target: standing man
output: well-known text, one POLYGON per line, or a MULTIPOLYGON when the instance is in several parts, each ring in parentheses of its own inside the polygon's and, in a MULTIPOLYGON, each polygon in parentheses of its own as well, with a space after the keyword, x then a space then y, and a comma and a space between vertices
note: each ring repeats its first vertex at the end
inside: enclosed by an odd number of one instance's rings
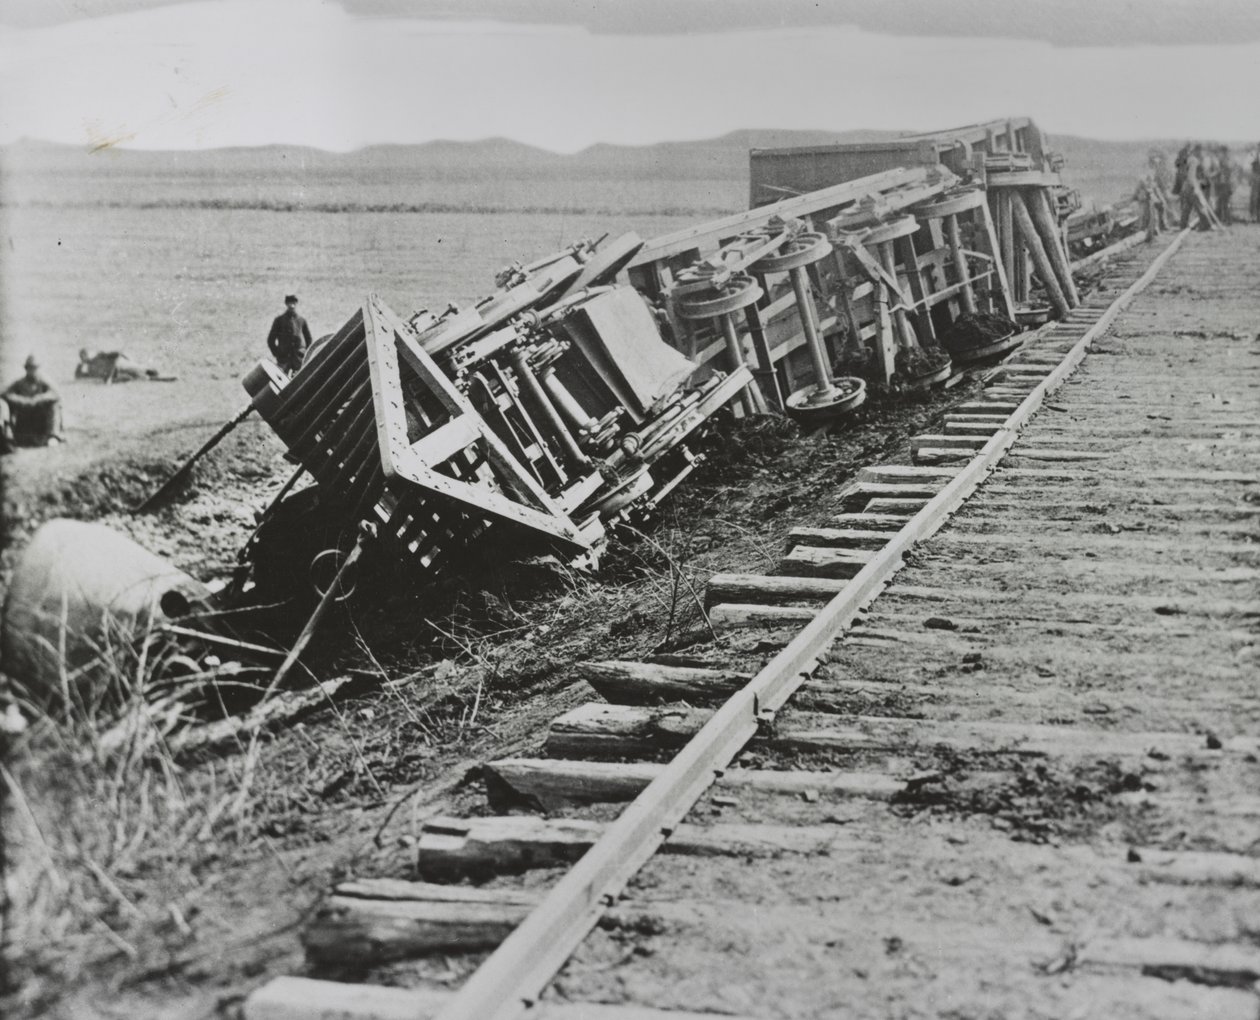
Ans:
POLYGON ((286 311, 274 319, 267 340, 268 347, 277 364, 290 376, 296 373, 302 364, 306 351, 313 341, 306 320, 297 313, 298 297, 288 294, 285 298, 286 311))
POLYGON ((1199 161, 1194 150, 1188 147, 1184 151, 1184 160, 1179 153, 1179 165, 1177 178, 1181 217, 1180 226, 1183 230, 1189 226, 1192 212, 1199 212, 1197 197, 1195 193, 1199 168, 1199 161))
POLYGON ((1207 210, 1214 214, 1216 207, 1216 187, 1219 163, 1215 148, 1211 145, 1195 145, 1195 155, 1199 161, 1198 177, 1200 189, 1206 201, 1207 210))
POLYGON ((1198 229, 1206 231, 1213 229, 1209 213, 1211 209, 1210 201, 1203 191, 1204 178, 1203 151, 1201 145, 1195 145, 1188 157, 1186 164, 1186 170, 1179 196, 1181 204, 1181 229, 1186 229, 1189 225, 1192 212, 1198 215, 1198 229))
POLYGON ((1171 214, 1171 195, 1175 194, 1172 177, 1165 154, 1161 150, 1153 149, 1148 156, 1148 165, 1152 173, 1158 218, 1157 226, 1160 231, 1169 229, 1171 214))
POLYGON ((1172 187, 1172 194, 1178 198, 1183 218, 1185 217, 1185 203, 1182 197, 1186 180, 1188 163, 1191 155, 1191 145, 1188 141, 1178 153, 1174 161, 1175 175, 1172 187))
POLYGON ((1165 228, 1163 206, 1154 174, 1149 173, 1140 178, 1134 194, 1134 199, 1141 210, 1140 221, 1148 240, 1153 239, 1165 228))
POLYGON ((1232 224, 1232 214, 1231 209, 1234 181, 1234 167, 1228 147, 1222 144, 1218 150, 1217 170, 1215 182, 1216 186, 1216 211, 1218 219, 1225 225, 1232 224))
POLYGON ((37 361, 32 354, 24 362, 24 374, 0 394, 0 450, 7 453, 15 446, 46 446, 51 442, 60 442, 60 399, 55 389, 39 374, 37 361))
POLYGON ((1260 143, 1258 143, 1250 165, 1250 182, 1249 213, 1252 223, 1260 223, 1260 143))

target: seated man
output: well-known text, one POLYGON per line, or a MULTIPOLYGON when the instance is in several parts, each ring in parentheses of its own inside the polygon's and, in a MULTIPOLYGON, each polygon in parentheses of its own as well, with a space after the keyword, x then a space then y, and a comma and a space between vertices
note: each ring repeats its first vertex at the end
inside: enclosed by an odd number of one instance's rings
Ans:
POLYGON ((86 348, 79 351, 80 362, 75 369, 75 378, 98 378, 107 383, 120 382, 142 379, 153 381, 171 381, 172 377, 163 376, 157 369, 144 368, 132 360, 124 353, 116 351, 91 353, 86 348))
POLYGON ((0 429, 3 433, 3 444, 6 450, 14 446, 45 446, 52 442, 60 442, 60 398, 54 388, 40 376, 36 359, 29 355, 24 364, 25 374, 0 394, 0 429))

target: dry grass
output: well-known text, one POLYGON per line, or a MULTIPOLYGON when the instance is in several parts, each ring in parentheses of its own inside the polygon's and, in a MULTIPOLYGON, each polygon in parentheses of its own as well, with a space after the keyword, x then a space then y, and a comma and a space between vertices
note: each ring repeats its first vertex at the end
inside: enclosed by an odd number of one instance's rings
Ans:
POLYGON ((168 959, 193 937, 188 919, 198 913, 206 868, 231 848, 252 842, 260 824, 251 793, 258 762, 258 745, 252 739, 244 754, 200 769, 184 765, 173 750, 169 738, 195 714, 208 689, 203 675, 172 682, 169 667, 176 652, 160 634, 109 624, 98 642, 96 667, 75 674, 62 668, 59 689, 37 702, 11 690, 0 775, 3 786, 4 884, 3 952, 6 990, 15 994, 10 1007, 38 1013, 68 985, 103 965, 125 962, 147 966, 160 951, 168 959))
POLYGON ((351 615, 331 627, 346 627, 354 646, 345 653, 374 690, 349 702, 327 698, 320 727, 292 724, 273 740, 257 728, 228 742, 226 755, 185 755, 188 721, 205 710, 216 689, 202 675, 185 684, 162 680, 170 655, 155 634, 125 634, 116 627, 100 644, 101 664, 91 680, 63 672, 60 688, 43 705, 27 698, 14 701, 27 727, 4 738, 2 771, 7 899, 2 931, 8 1009, 39 1015, 68 987, 101 979, 132 980, 177 968, 206 930, 200 918, 217 893, 206 879, 228 873, 225 863, 271 855, 282 871, 286 866, 278 849, 319 837, 311 833, 342 805, 371 808, 395 800, 403 787, 422 789, 443 754, 495 736, 493 719, 524 690, 546 681, 571 649, 590 646, 590 621, 612 615, 631 597, 622 585, 601 584, 581 572, 555 567, 544 584, 465 593, 442 617, 420 622, 410 647, 377 639, 392 654, 386 665, 351 615))

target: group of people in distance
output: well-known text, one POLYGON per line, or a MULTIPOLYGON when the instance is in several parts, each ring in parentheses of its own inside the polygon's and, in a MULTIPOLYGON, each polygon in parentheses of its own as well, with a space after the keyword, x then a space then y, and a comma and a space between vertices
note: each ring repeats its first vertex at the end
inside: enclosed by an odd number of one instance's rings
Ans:
MULTIPOLYGON (((60 395, 41 373, 37 359, 31 354, 24 363, 24 375, 0 393, 0 453, 9 453, 16 447, 44 446, 62 442, 60 395)), ((90 351, 86 348, 80 350, 74 373, 76 379, 98 379, 107 384, 134 380, 171 381, 173 377, 163 375, 156 369, 143 367, 121 351, 90 351)))
MULTIPOLYGON (((41 373, 37 359, 32 355, 25 360, 23 376, 0 393, 0 453, 8 453, 17 447, 41 447, 63 442, 60 395, 41 373)), ((279 366, 290 376, 299 369, 312 342, 309 327, 304 318, 297 313, 297 296, 289 295, 285 297, 286 311, 274 319, 267 340, 269 350, 279 366)), ((162 374, 159 370, 141 365, 121 351, 92 351, 82 348, 74 372, 75 379, 96 379, 106 384, 134 381, 173 381, 173 377, 162 374)))
POLYGON ((1211 229, 1214 223, 1227 225, 1233 222, 1232 203, 1235 186, 1240 183, 1245 173, 1250 178, 1249 215, 1251 222, 1260 222, 1260 145, 1252 154, 1246 170, 1234 161, 1228 146, 1186 142, 1176 157, 1173 191, 1179 199, 1181 214, 1180 224, 1183 229, 1190 226, 1192 217, 1197 216, 1197 228, 1204 230, 1211 229))

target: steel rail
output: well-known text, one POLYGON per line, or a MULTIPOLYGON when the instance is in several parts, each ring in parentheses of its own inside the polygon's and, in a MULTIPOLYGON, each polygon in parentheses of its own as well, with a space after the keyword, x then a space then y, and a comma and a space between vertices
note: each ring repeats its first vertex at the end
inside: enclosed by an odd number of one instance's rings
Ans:
POLYGON ((845 630, 859 610, 880 592, 902 565, 902 556, 914 545, 935 533, 997 466, 1046 397, 1056 391, 1077 368, 1091 346, 1140 292, 1146 288, 1182 243, 1189 230, 1181 231, 1138 279, 1105 310, 1051 372, 1026 397, 973 459, 891 538, 887 545, 743 688, 730 698, 589 850, 473 974, 434 1020, 514 1020, 527 1015, 551 980, 644 863, 648 861, 700 797, 817 666, 820 656, 845 630))

